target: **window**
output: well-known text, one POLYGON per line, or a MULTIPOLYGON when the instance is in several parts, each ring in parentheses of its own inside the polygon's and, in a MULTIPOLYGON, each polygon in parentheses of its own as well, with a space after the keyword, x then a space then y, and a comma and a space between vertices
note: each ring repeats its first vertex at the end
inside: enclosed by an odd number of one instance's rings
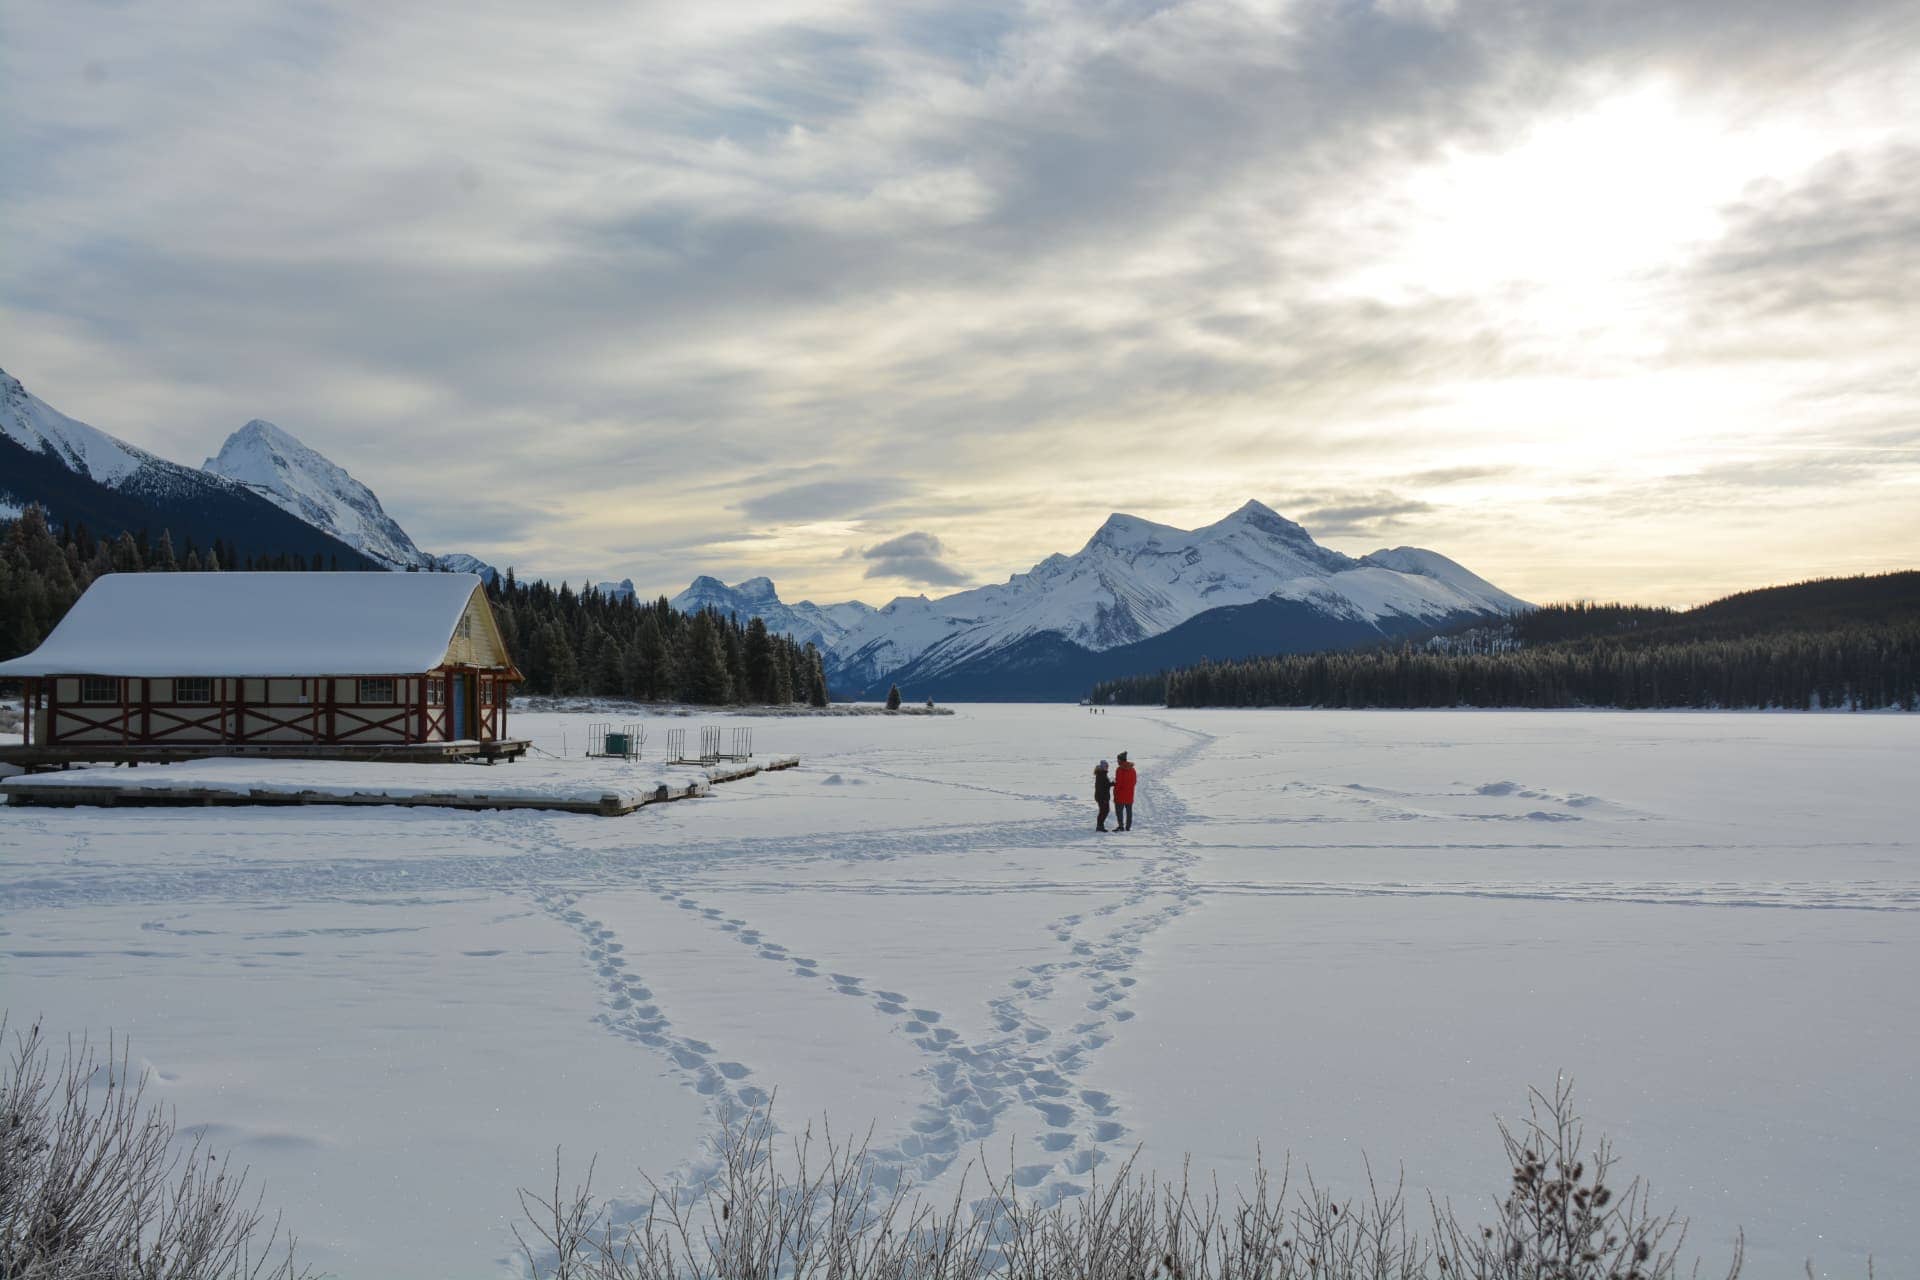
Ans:
POLYGON ((395 682, 391 677, 381 679, 360 679, 358 683, 358 700, 362 703, 392 703, 395 699, 395 682))
POLYGON ((439 706, 443 704, 444 694, 444 681, 438 678, 428 678, 427 683, 427 701, 429 706, 439 706))
POLYGON ((86 676, 81 678, 81 700, 85 703, 115 703, 120 700, 119 683, 116 678, 96 676, 86 676))
POLYGON ((471 640, 473 633, 473 620, 471 614, 462 615, 458 627, 459 638, 471 640))
POLYGON ((175 700, 180 703, 190 703, 207 704, 212 702, 212 682, 210 678, 177 678, 174 683, 175 700))

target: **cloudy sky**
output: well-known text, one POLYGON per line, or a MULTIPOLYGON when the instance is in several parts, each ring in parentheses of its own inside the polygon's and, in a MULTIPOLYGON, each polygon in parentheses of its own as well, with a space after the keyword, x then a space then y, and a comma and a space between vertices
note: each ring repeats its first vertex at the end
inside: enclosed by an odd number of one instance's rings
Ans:
POLYGON ((247 418, 271 418, 367 481, 421 544, 571 580, 632 576, 643 589, 675 591, 695 572, 772 575, 787 597, 872 599, 990 581, 1082 544, 1110 510, 1193 526, 1259 497, 1343 551, 1409 543, 1440 549, 1521 596, 1690 602, 1751 585, 1920 564, 1920 7, 1907 0, 1175 3, 545 0, 519 3, 7 0, 0 21, 0 364, 57 408, 170 457, 196 463, 247 418))

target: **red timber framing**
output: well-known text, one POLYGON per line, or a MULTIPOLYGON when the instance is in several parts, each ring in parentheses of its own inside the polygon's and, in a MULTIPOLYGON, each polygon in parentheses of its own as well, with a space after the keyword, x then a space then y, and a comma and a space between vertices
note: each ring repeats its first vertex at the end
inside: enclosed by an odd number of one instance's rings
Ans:
POLYGON ((452 740, 456 675, 468 704, 464 711, 467 738, 494 742, 504 737, 510 674, 494 669, 452 666, 429 672, 380 677, 212 678, 192 691, 204 699, 182 700, 183 679, 114 678, 112 700, 85 701, 82 677, 44 677, 24 681, 26 721, 23 744, 39 746, 190 745, 212 743, 259 745, 317 743, 343 746, 424 743, 452 740), (390 701, 361 701, 361 692, 382 693, 382 685, 391 687, 390 701), (60 697, 63 682, 72 686, 66 699, 60 697))
POLYGON ((422 681, 416 711, 420 741, 454 741, 454 699, 462 688, 467 702, 463 716, 470 730, 465 737, 486 741, 504 739, 506 728, 506 703, 512 679, 496 669, 449 665, 432 672, 422 681), (456 676, 465 677, 464 682, 456 682, 456 676))

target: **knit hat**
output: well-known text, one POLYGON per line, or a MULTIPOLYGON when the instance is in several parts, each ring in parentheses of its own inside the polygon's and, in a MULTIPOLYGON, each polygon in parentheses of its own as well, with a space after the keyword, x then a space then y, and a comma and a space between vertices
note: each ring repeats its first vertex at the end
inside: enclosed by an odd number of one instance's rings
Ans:
POLYGON ((1097 769, 1104 769, 1108 767, 1108 760, 1103 759, 1098 762, 1097 769))
POLYGON ((1128 763, 1128 753, 1124 751, 1118 753, 1117 758, 1120 763, 1128 763))

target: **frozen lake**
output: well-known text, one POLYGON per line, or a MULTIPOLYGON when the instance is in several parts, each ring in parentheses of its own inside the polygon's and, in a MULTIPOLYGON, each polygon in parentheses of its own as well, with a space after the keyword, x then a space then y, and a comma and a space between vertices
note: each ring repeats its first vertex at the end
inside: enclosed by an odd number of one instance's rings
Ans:
MULTIPOLYGON (((1832 715, 1087 711, 1052 707, 968 707, 952 718, 754 719, 761 751, 803 755, 804 766, 626 817, 372 809, 0 810, 0 985, 16 1023, 42 1013, 53 1032, 128 1032, 160 1098, 253 1166, 317 1263, 349 1280, 503 1271, 517 1187, 549 1183, 556 1144, 607 1193, 638 1194, 641 1175, 695 1171, 717 1109, 777 1092, 786 1128, 829 1113, 837 1131, 866 1129, 890 1164, 945 1191, 982 1146, 1038 1197, 1070 1194, 1141 1144, 1143 1166, 1244 1176, 1259 1143, 1339 1187, 1361 1189, 1362 1157, 1464 1207, 1489 1206, 1506 1176, 1493 1122, 1568 1070, 1590 1126, 1693 1223, 1689 1244, 1716 1263, 1743 1224, 1752 1277, 1794 1274, 1809 1255, 1830 1275, 1920 1273, 1911 1153, 1920 1148, 1920 717, 1832 715), (1090 766, 1124 748, 1142 769, 1135 831, 1093 833, 1090 766)), ((512 729, 556 751, 596 717, 521 714, 512 729)))

